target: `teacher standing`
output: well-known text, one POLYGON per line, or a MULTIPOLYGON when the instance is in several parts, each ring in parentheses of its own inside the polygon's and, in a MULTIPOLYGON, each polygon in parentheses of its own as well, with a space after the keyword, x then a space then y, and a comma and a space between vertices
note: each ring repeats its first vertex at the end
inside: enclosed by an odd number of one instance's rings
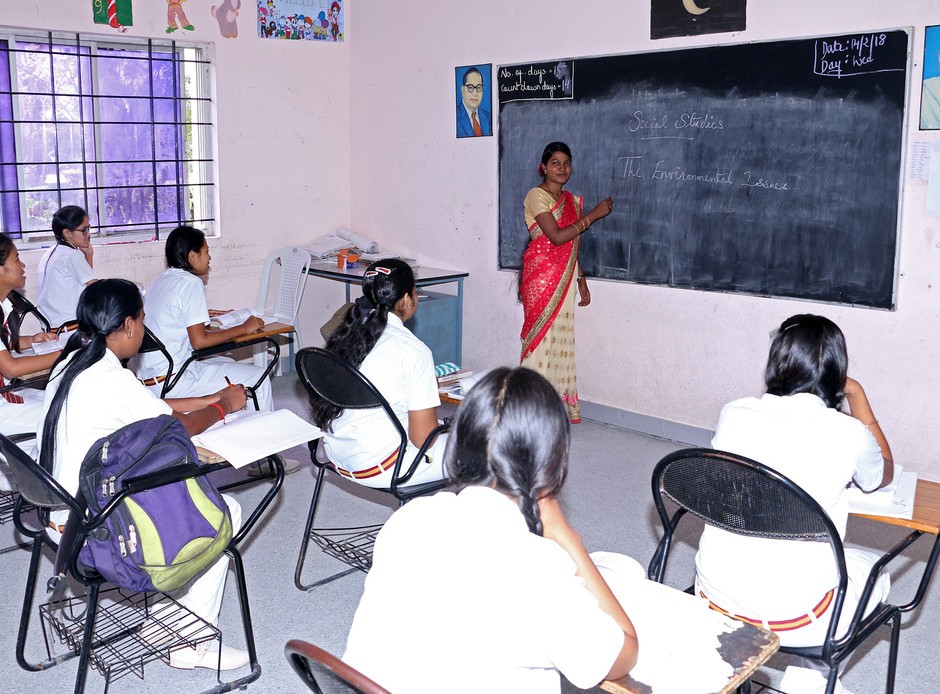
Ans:
POLYGON ((521 364, 538 372, 547 378, 559 392, 565 404, 571 422, 580 422, 580 408, 577 391, 575 362, 574 307, 574 284, 580 296, 579 306, 588 306, 591 299, 585 276, 580 270, 578 255, 580 237, 596 221, 611 213, 613 205, 613 199, 608 196, 583 216, 584 197, 574 195, 564 189, 572 173, 571 152, 564 142, 552 142, 544 148, 539 169, 543 182, 528 192, 525 199, 525 220, 531 238, 523 256, 519 291, 524 310, 521 364))

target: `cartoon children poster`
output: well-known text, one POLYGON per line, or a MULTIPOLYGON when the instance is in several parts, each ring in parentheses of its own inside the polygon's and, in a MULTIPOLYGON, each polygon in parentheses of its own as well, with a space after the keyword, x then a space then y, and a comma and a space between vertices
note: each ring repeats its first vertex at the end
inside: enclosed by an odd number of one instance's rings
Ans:
POLYGON ((344 42, 344 23, 343 0, 258 0, 257 24, 259 37, 265 38, 295 40, 317 40, 333 42, 344 42))

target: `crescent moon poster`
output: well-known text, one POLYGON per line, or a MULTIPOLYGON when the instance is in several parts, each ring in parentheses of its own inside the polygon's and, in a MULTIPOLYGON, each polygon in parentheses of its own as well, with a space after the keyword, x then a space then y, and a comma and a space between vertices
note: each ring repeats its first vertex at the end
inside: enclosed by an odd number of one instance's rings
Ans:
POLYGON ((746 29, 746 0, 651 0, 651 10, 650 33, 651 39, 742 31, 746 29))

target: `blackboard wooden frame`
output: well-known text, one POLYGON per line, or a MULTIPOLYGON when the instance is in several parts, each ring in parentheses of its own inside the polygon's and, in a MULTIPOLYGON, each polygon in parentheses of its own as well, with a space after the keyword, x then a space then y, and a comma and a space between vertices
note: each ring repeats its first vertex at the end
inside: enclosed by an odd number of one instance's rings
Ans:
POLYGON ((589 276, 662 286, 793 298, 885 309, 896 308, 898 253, 911 52, 911 28, 500 66, 496 69, 499 103, 499 268, 518 269, 528 238, 521 205, 527 190, 541 181, 536 172, 543 146, 558 139, 571 145, 575 170, 568 188, 585 196, 586 210, 609 193, 617 202, 614 213, 591 228, 581 241, 581 266, 589 276))

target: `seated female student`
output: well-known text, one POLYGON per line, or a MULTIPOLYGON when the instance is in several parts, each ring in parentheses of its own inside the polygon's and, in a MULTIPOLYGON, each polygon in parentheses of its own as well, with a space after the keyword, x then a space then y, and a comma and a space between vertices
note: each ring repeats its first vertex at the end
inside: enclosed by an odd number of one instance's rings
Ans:
MULTIPOLYGON (((89 448, 98 440, 133 422, 165 414, 179 418, 190 435, 200 433, 229 413, 245 407, 246 395, 243 386, 228 387, 215 394, 202 398, 159 400, 120 363, 136 354, 144 336, 144 312, 139 290, 135 284, 123 279, 105 279, 92 284, 82 293, 77 307, 78 331, 71 337, 54 369, 46 390, 43 421, 40 437, 40 462, 72 495, 78 491, 81 463, 89 448)), ((224 555, 188 586, 178 601, 211 624, 217 623, 229 561, 224 555)), ((182 669, 198 667, 215 668, 220 657, 215 641, 170 652, 170 665, 182 669)), ((244 667, 249 661, 247 652, 222 645, 221 669, 244 667)), ((57 539, 67 519, 67 510, 50 514, 51 535, 57 539)), ((241 525, 241 509, 234 499, 225 496, 235 533, 241 525)))
MULTIPOLYGON (((372 264, 363 276, 363 294, 348 311, 343 322, 327 343, 326 348, 360 370, 388 401, 408 435, 409 443, 401 470, 406 471, 430 432, 438 425, 436 408, 441 404, 431 351, 403 325, 417 311, 418 299, 413 270, 400 259, 383 259, 372 264)), ((330 460, 342 474, 370 487, 389 487, 400 444, 399 435, 382 409, 342 410, 313 395, 311 399, 315 424, 325 432, 324 448, 330 460)), ((440 435, 435 441, 409 481, 409 485, 439 480, 443 477, 442 464, 446 436, 440 435)))
POLYGON ((372 567, 349 634, 344 660, 392 692, 522 692, 540 694, 560 691, 559 671, 578 687, 591 688, 603 679, 624 677, 636 662, 638 646, 634 627, 587 553, 577 532, 570 526, 557 499, 567 473, 570 427, 566 410, 555 388, 536 372, 520 367, 494 369, 475 385, 459 408, 445 456, 446 472, 459 488, 458 493, 444 492, 413 500, 393 514, 376 538, 372 567), (402 616, 402 605, 425 605, 402 616))
MULTIPOLYGON (((846 487, 853 483, 868 492, 892 482, 893 466, 890 449, 861 385, 847 375, 847 355, 844 334, 832 321, 817 315, 794 315, 783 322, 774 336, 765 373, 766 393, 759 398, 749 397, 731 402, 723 408, 712 443, 714 448, 746 456, 777 470, 804 488, 826 511, 843 537, 848 513, 846 487), (838 410, 843 400, 847 401, 850 416, 838 410)), ((828 543, 773 540, 740 536, 706 525, 696 558, 698 591, 722 610, 768 623, 783 645, 796 647, 821 645, 829 624, 829 609, 838 574, 828 543), (747 557, 750 570, 742 570, 741 557, 747 557)), ((863 550, 845 549, 849 584, 837 633, 844 633, 858 604, 859 597, 876 556, 863 550)), ((787 669, 780 687, 787 692, 823 692, 826 682, 821 672, 802 659, 787 669)), ((870 609, 886 597, 890 586, 888 574, 881 575, 871 598, 870 609)))
MULTIPOLYGON (((20 335, 18 320, 9 321, 14 311, 9 296, 11 291, 23 288, 26 282, 25 267, 12 240, 5 233, 0 233, 0 388, 13 378, 49 369, 58 357, 58 352, 45 355, 13 355, 31 347, 33 343, 55 339, 52 333, 41 333, 34 335, 20 335)), ((23 389, 0 394, 0 432, 7 436, 36 431, 41 413, 43 397, 42 391, 31 389, 23 389)), ((11 484, 0 467, 0 490, 10 490, 11 484)))
POLYGON ((73 205, 61 207, 53 216, 52 227, 56 242, 45 254, 41 260, 38 271, 39 292, 37 306, 53 327, 75 320, 78 299, 83 289, 96 280, 93 264, 93 248, 89 237, 90 219, 83 208, 73 205))
MULTIPOLYGON (((206 329, 210 318, 225 311, 210 311, 207 305, 204 282, 208 275, 211 258, 204 233, 190 226, 183 225, 176 228, 167 236, 165 252, 168 269, 158 276, 147 291, 145 298, 146 324, 166 346, 177 370, 188 359, 192 351, 220 345, 258 330, 263 326, 263 320, 252 315, 243 324, 219 331, 206 329)), ((236 362, 224 357, 216 356, 191 363, 170 393, 175 397, 198 396, 223 388, 230 382, 254 385, 263 373, 263 368, 236 362)), ((156 394, 160 394, 168 363, 158 351, 140 355, 136 368, 137 376, 156 394)), ((265 379, 255 392, 260 410, 274 410, 270 380, 265 379)))

